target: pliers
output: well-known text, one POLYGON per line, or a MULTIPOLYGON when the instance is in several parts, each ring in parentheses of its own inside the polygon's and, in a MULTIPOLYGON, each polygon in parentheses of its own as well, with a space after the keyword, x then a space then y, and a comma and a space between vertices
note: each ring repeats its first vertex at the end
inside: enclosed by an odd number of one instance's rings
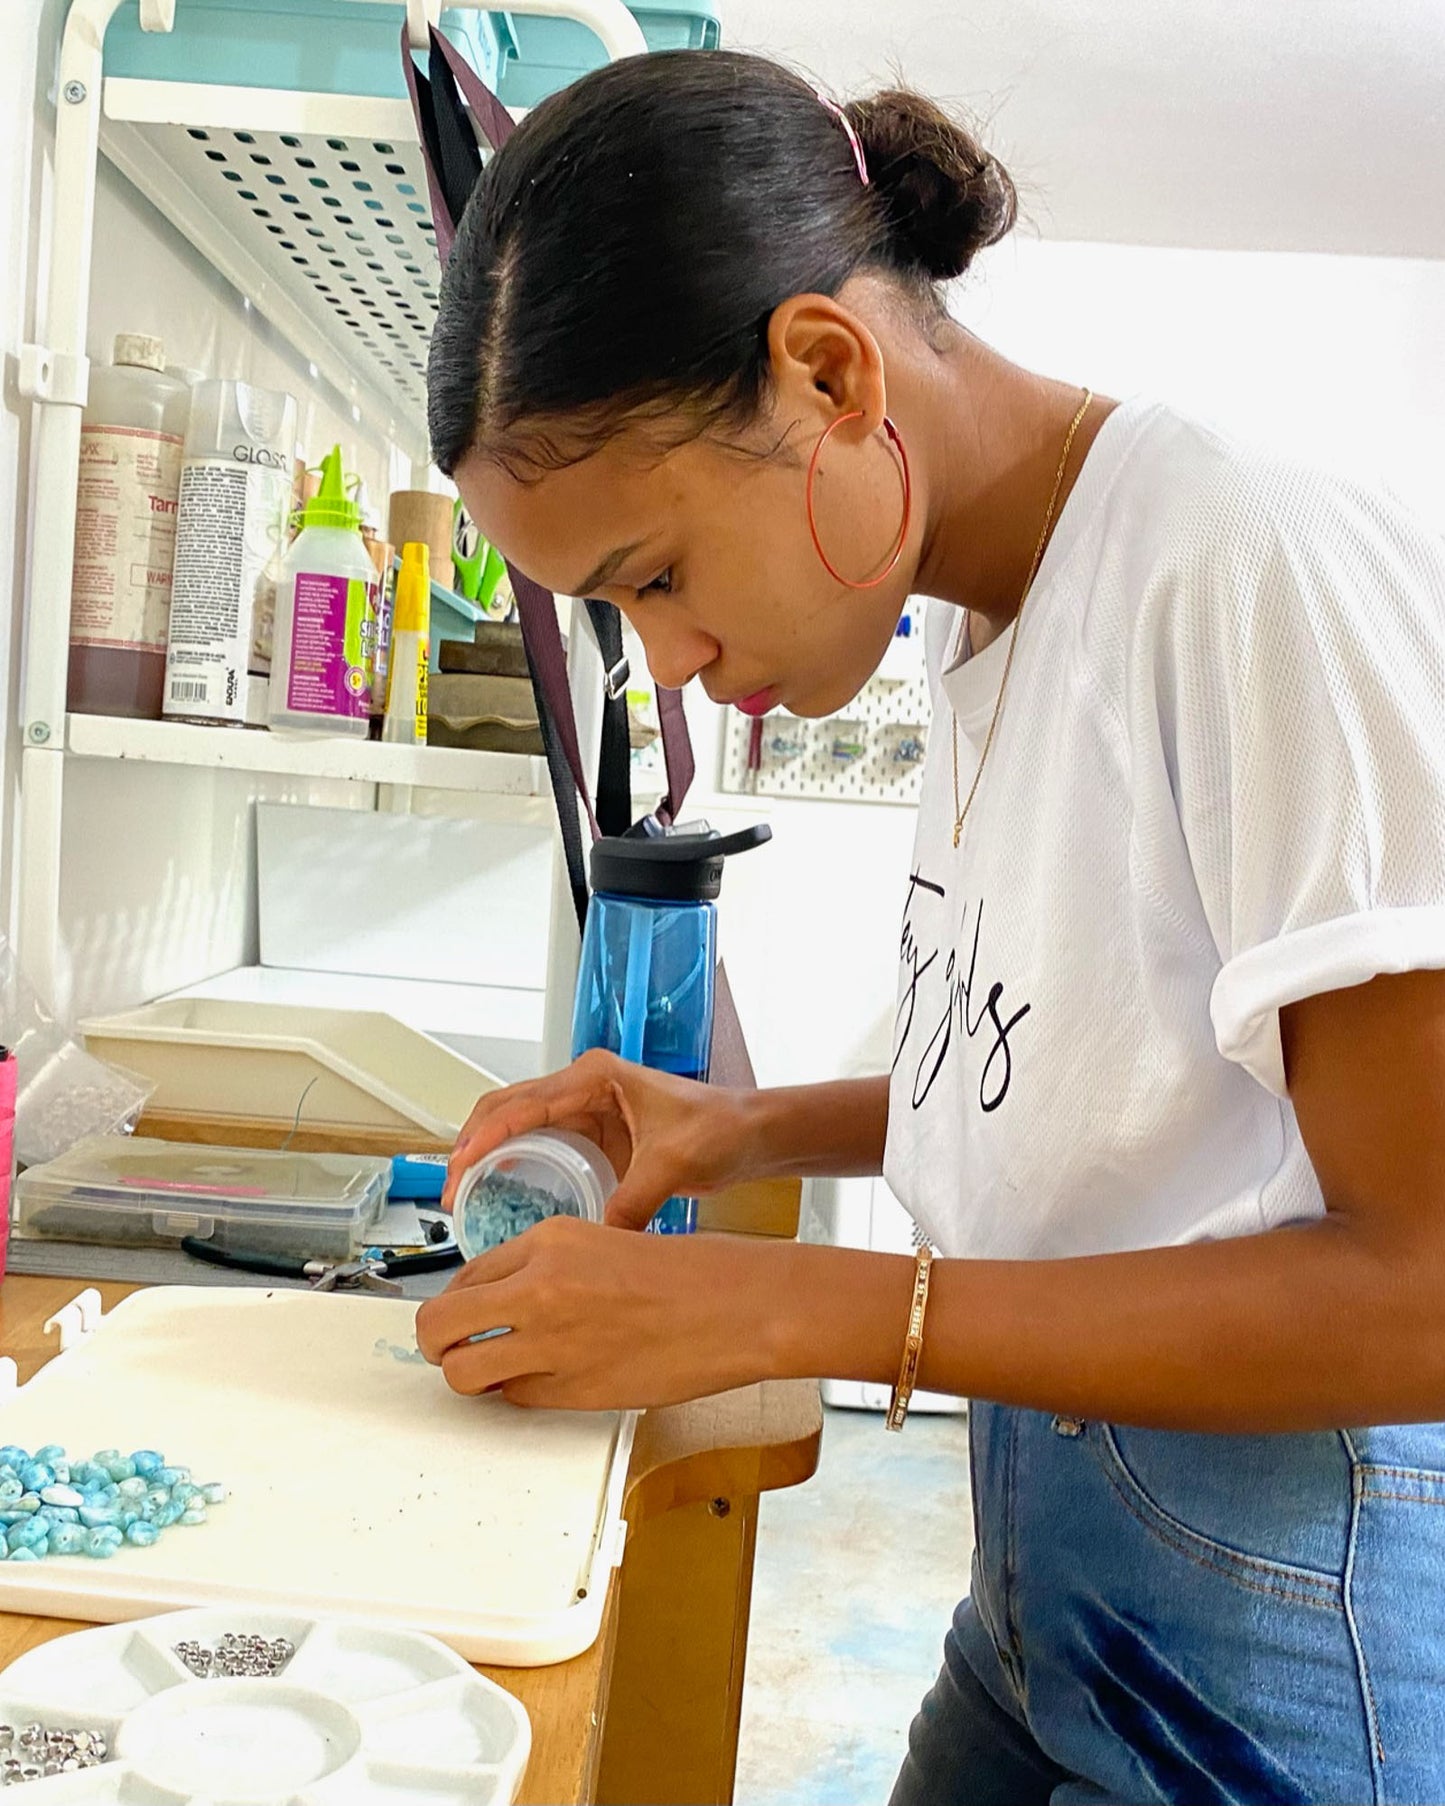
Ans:
POLYGON ((306 1280, 314 1291, 358 1290, 390 1296, 403 1295, 402 1276, 436 1271, 461 1263, 462 1254, 455 1244, 410 1255, 397 1255, 382 1259, 364 1256, 348 1262, 338 1263, 218 1248, 204 1239, 184 1237, 180 1245, 185 1252, 209 1263, 277 1277, 306 1280))

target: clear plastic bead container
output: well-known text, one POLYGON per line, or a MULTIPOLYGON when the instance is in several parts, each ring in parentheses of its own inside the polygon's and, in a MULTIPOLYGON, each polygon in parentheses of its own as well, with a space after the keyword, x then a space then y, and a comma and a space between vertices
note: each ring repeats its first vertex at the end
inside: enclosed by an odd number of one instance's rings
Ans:
POLYGON ((464 1256, 471 1260, 551 1216, 564 1215, 597 1223, 617 1182, 613 1169, 595 1142, 571 1130, 543 1129, 513 1137, 486 1155, 464 1174, 456 1193, 453 1209, 454 1234, 464 1256))
POLYGON ((378 1156, 226 1148, 106 1135, 85 1137, 59 1159, 29 1169, 16 1181, 16 1235, 33 1240, 52 1239, 123 1247, 175 1245, 188 1236, 211 1241, 215 1248, 344 1261, 365 1243, 384 1206, 391 1172, 391 1160, 378 1156))

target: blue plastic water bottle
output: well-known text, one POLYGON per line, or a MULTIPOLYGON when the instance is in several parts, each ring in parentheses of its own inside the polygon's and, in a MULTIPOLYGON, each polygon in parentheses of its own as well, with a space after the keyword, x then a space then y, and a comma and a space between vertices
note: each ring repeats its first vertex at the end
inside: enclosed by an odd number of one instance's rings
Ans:
MULTIPOLYGON (((649 815, 622 836, 600 838, 591 848, 590 871, 593 894, 587 911, 574 1006, 572 1057, 597 1046, 648 1067, 703 1081, 709 1076, 716 960, 716 908, 725 857, 770 840, 771 828, 761 823, 725 836, 701 822, 665 829, 649 815)), ((653 1233, 692 1233, 696 1226, 696 1197, 671 1197, 648 1225, 653 1233)))

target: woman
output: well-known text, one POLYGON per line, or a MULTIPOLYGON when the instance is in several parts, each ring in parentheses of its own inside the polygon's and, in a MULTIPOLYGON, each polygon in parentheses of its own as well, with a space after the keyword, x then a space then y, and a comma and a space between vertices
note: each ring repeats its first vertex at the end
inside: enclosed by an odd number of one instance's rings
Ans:
POLYGON ((542 1406, 647 1406, 776 1375, 837 1375, 969 1396, 978 1556, 894 1796, 898 1802, 1439 1800, 1445 1797, 1445 669, 1445 548, 1393 501, 1231 440, 1161 404, 1110 400, 1017 368, 947 318, 935 290, 1011 227, 1015 194, 1001 166, 925 100, 893 92, 840 109, 768 61, 707 52, 609 66, 536 109, 480 180, 448 268, 430 367, 432 444, 485 535, 554 591, 612 599, 640 634, 658 682, 814 718, 845 706, 876 668, 907 595, 926 594, 936 711, 903 906, 895 1058, 888 1078, 729 1094, 595 1055, 484 1099, 465 1128, 452 1171, 513 1133, 551 1122, 593 1135, 623 1175, 606 1228, 553 1221, 474 1264, 420 1315, 421 1345, 455 1388, 542 1406), (764 1175, 884 1172, 943 1258, 633 1234, 665 1198, 764 1175), (916 1376, 904 1348, 924 1311, 916 1376))

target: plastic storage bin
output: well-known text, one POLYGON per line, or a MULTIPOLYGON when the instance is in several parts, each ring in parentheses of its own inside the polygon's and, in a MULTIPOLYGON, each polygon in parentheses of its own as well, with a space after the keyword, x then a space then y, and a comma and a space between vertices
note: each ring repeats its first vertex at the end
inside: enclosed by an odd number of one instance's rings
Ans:
POLYGON ((482 1158, 460 1180, 453 1207, 453 1225, 457 1244, 467 1259, 473 1259, 547 1218, 558 1214, 598 1222, 616 1183, 616 1174, 596 1144, 574 1131, 545 1129, 513 1137, 482 1158))
POLYGON ((391 1173, 390 1159, 349 1154, 302 1154, 193 1145, 115 1136, 87 1137, 62 1158, 28 1170, 16 1181, 17 1233, 26 1238, 128 1246, 166 1246, 194 1236, 223 1249, 344 1261, 363 1245, 384 1206, 391 1173))
MULTIPOLYGON (((299 1110, 305 1127, 419 1129, 441 1141, 453 1141, 479 1096, 497 1087, 499 1080, 428 1037, 381 1013, 183 997, 81 1024, 88 1051, 155 1083, 152 1108, 216 1116, 243 1115, 290 1123, 299 1110)), ((357 979, 358 994, 365 994, 365 980, 357 979)))
MULTIPOLYGON (((139 25, 138 0, 125 0, 106 33, 106 74, 143 79, 397 98, 405 98, 406 90, 399 46, 405 6, 358 0, 182 0, 170 33, 144 33, 139 25)), ((440 25, 491 87, 499 78, 500 42, 490 14, 470 9, 443 8, 440 25)))
MULTIPOLYGON (((500 66, 495 88, 502 101, 513 110, 531 106, 606 62, 600 42, 583 24, 573 21, 498 12, 488 15, 500 47, 500 66)), ((648 5, 628 7, 640 26, 650 51, 717 48, 721 38, 717 8, 694 0, 649 0, 648 5)))

